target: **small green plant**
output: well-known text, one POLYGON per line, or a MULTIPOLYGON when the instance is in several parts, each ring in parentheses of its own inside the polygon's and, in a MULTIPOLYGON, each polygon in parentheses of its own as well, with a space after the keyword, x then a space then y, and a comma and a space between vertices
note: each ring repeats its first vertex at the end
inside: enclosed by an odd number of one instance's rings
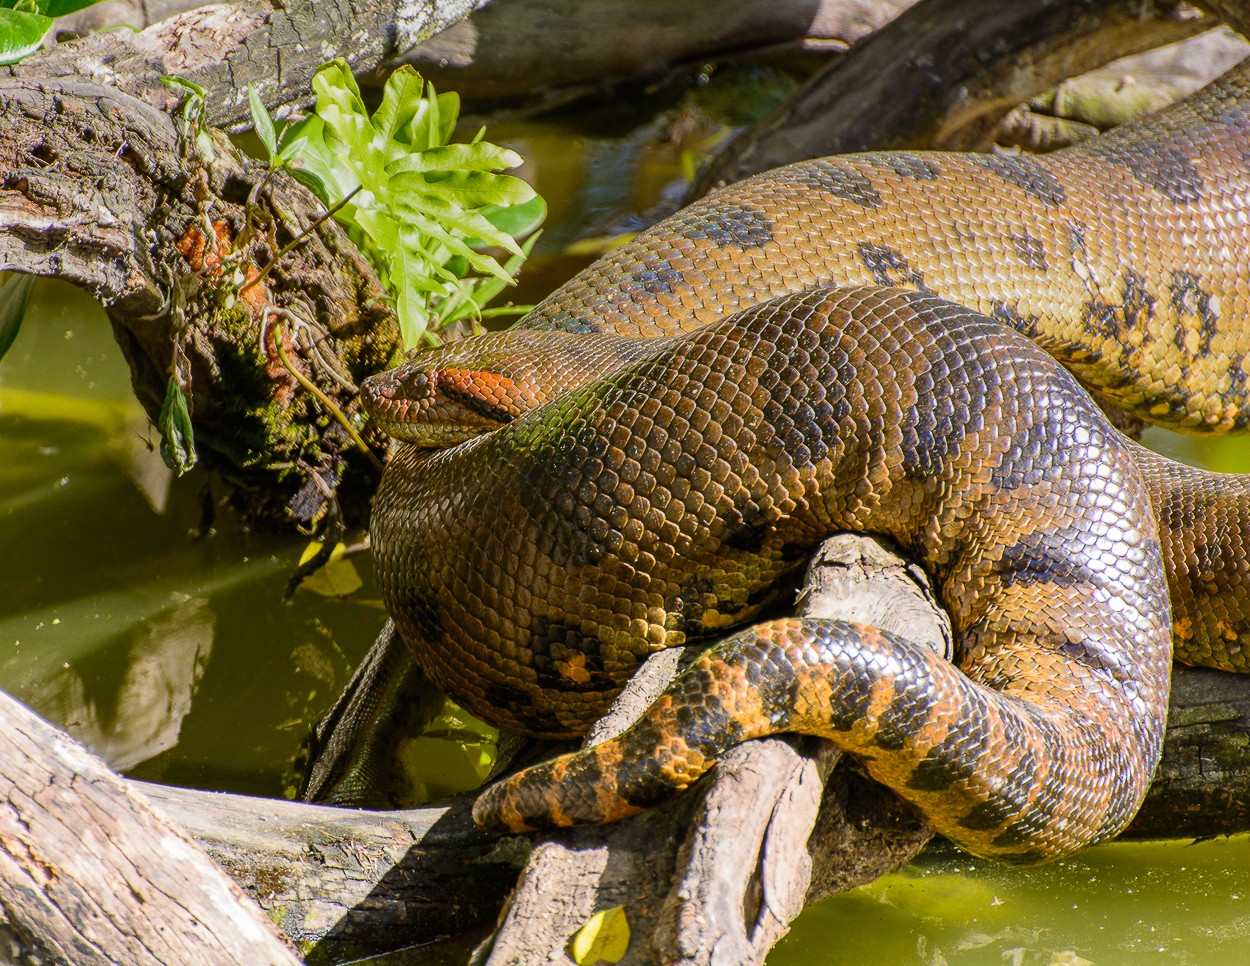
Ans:
POLYGON ((171 113, 180 136, 187 141, 194 141, 203 156, 211 163, 216 157, 211 133, 205 124, 206 102, 206 93, 203 87, 187 79, 168 75, 163 75, 158 78, 161 83, 179 96, 180 100, 171 113))
POLYGON ((35 280, 34 276, 0 271, 0 360, 6 354, 16 337, 27 308, 33 289, 35 280))
POLYGON ((410 67, 400 68, 387 80, 378 109, 370 115, 347 63, 338 59, 322 67, 313 79, 315 114, 292 126, 279 138, 257 95, 249 91, 254 126, 274 165, 285 167, 319 196, 374 265, 395 302, 405 344, 412 348, 448 324, 492 315, 524 313, 529 307, 484 308, 508 285, 533 244, 547 207, 526 182, 500 172, 522 163, 516 152, 482 141, 483 130, 469 143, 449 143, 460 109, 456 93, 439 94, 410 67), (508 253, 502 265, 487 249, 508 253))
POLYGON ((36 50, 55 19, 92 5, 100 0, 0 0, 0 65, 16 62, 27 56, 36 50))

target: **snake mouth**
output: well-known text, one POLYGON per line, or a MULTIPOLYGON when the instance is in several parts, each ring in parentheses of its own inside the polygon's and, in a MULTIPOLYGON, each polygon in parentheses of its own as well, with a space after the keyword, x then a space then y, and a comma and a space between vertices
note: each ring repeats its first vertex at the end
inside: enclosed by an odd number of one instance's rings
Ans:
POLYGON ((384 418, 373 418, 377 427, 394 441, 408 443, 424 448, 438 449, 452 447, 482 434, 482 430, 474 431, 461 425, 427 422, 415 423, 384 418))

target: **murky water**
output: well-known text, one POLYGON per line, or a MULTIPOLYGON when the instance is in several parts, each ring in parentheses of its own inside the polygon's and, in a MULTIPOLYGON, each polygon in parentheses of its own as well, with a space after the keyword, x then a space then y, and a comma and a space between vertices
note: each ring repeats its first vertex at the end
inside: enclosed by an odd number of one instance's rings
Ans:
POLYGON ((204 475, 173 479, 153 448, 157 436, 130 392, 126 368, 99 306, 71 289, 41 283, 23 329, 0 371, 0 685, 101 752, 116 766, 150 779, 275 796, 292 783, 290 765, 308 726, 345 683, 352 667, 370 643, 383 611, 369 585, 342 601, 302 590, 292 605, 282 604, 282 589, 301 552, 303 541, 246 532, 225 508, 220 509, 214 534, 197 539, 204 475))
POLYGON ((888 964, 988 964, 1135 966, 1142 963, 1225 965, 1245 963, 1250 949, 1250 836, 1199 843, 1116 843, 1037 869, 1017 869, 974 860, 950 848, 932 848, 904 870, 808 909, 769 960, 770 966, 803 966, 820 962, 888 964), (835 950, 836 957, 817 958, 816 950, 835 950))

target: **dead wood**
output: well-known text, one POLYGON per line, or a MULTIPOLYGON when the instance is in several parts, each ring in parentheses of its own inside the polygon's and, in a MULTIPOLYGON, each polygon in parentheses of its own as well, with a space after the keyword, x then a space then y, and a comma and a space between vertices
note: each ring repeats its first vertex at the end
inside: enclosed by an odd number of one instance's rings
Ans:
POLYGON ((9 696, 0 692, 0 759, 5 763, 0 779, 0 959, 12 963, 161 966, 173 963, 295 965, 297 958, 267 917, 209 858, 98 758, 9 696))
POLYGON ((267 913, 312 964, 340 962, 471 932, 492 923, 530 848, 524 840, 502 842, 473 825, 468 795, 448 805, 400 811, 372 812, 136 783, 131 784, 173 823, 184 829, 267 913))
POLYGON ((809 158, 860 151, 909 148, 984 149, 989 134, 1006 112, 1064 79, 1094 69, 1114 59, 1187 37, 1215 23, 1170 0, 1013 0, 989 5, 980 0, 923 0, 816 75, 779 109, 744 133, 715 158, 694 187, 692 197, 772 167, 809 158))
POLYGON ((443 89, 454 89, 469 98, 509 101, 542 95, 548 101, 566 98, 570 89, 581 90, 616 80, 635 82, 659 77, 675 66, 731 61, 766 60, 785 69, 800 69, 810 60, 825 61, 887 23, 916 0, 738 0, 730 5, 718 0, 687 0, 679 5, 664 0, 512 0, 488 4, 402 57, 443 89))
POLYGON ((1250 830, 1250 687, 1245 676, 1208 669, 1178 665, 1174 667, 1168 722, 1162 758, 1143 806, 1124 836, 1135 838, 1211 837, 1250 830))
POLYGON ((344 57, 356 72, 371 72, 467 15, 480 0, 420 0, 416 2, 364 2, 353 0, 267 2, 252 1, 203 5, 156 22, 136 34, 126 30, 99 32, 39 52, 14 67, 0 69, 0 78, 7 73, 35 85, 44 79, 79 77, 114 87, 162 110, 177 104, 177 96, 159 82, 162 75, 173 75, 203 87, 211 122, 222 127, 248 127, 247 86, 254 85, 269 108, 308 102, 310 77, 322 63, 337 56, 344 57))

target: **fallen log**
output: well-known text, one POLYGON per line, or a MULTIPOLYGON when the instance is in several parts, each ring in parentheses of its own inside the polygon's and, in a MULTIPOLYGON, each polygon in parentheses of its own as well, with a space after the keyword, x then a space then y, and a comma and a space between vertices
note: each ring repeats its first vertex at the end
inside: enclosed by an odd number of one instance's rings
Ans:
POLYGON ((1187 37, 1216 23, 1171 0, 1013 0, 988 6, 981 0, 923 0, 812 77, 793 97, 733 141, 713 160, 692 188, 691 198, 773 167, 814 157, 862 151, 910 148, 985 149, 984 138, 1008 111, 1066 78, 1094 69, 1114 59, 1187 37))
POLYGON ((252 963, 292 966, 299 961, 270 920, 194 843, 94 755, 6 694, 0 694, 0 847, 0 960, 43 964, 165 966, 172 963, 223 964, 252 963))
POLYGON ((471 932, 492 923, 529 850, 527 841, 502 841, 475 827, 470 816, 471 797, 465 796, 448 805, 389 812, 372 812, 136 783, 131 784, 167 818, 187 832, 267 913, 311 963, 335 963, 471 932))

